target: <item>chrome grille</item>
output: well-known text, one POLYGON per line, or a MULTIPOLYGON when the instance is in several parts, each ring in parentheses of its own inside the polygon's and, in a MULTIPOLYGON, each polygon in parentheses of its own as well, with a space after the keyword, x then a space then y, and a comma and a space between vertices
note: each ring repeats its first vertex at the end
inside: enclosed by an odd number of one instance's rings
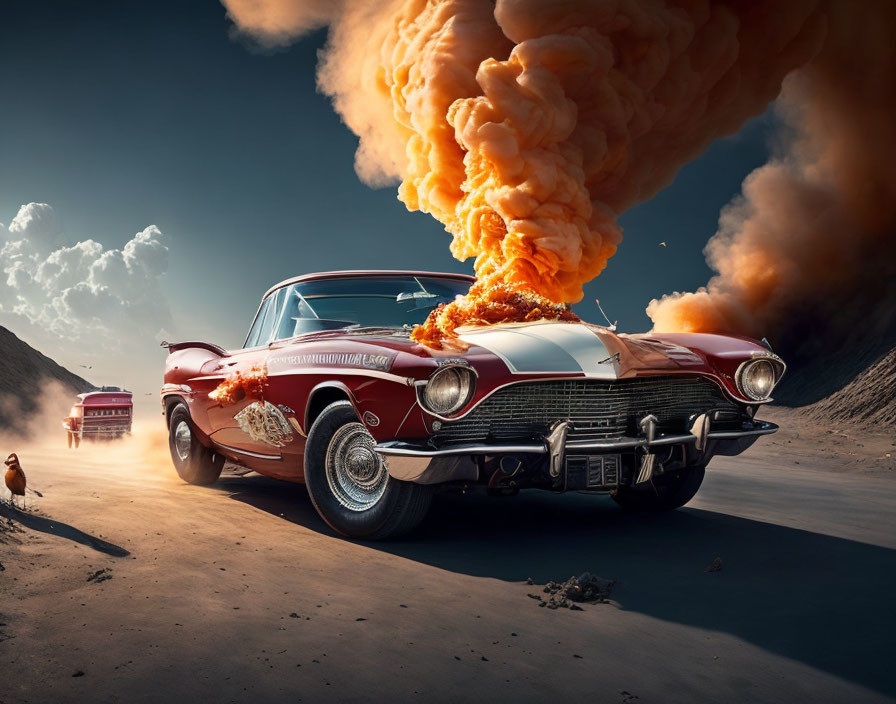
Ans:
POLYGON ((637 420, 648 414, 656 415, 661 429, 684 429, 688 418, 694 414, 716 409, 738 410, 735 404, 727 399, 717 385, 705 378, 674 376, 612 380, 569 380, 519 383, 498 390, 463 418, 445 423, 433 439, 440 444, 453 444, 463 442, 500 441, 524 438, 546 433, 551 424, 559 420, 572 422, 569 439, 584 440, 622 437, 637 420))

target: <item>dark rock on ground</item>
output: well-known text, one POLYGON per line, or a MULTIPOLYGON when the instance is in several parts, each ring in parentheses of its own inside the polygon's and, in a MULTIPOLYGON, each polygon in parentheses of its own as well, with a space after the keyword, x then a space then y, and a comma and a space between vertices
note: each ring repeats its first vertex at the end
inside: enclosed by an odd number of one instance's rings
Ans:
POLYGON ((550 581, 544 588, 544 593, 550 595, 546 601, 541 595, 527 594, 530 598, 539 600, 539 606, 551 609, 566 608, 579 611, 584 610, 576 603, 608 603, 613 588, 616 583, 615 580, 606 580, 586 572, 576 577, 574 576, 563 582, 550 581))
POLYGON ((111 569, 105 568, 98 570, 87 577, 87 582, 92 582, 96 584, 101 583, 108 580, 112 578, 111 569))

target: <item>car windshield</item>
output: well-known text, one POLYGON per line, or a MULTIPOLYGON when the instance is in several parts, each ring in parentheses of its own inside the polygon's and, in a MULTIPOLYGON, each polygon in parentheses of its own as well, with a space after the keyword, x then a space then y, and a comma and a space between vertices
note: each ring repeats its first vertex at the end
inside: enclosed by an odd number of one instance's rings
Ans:
POLYGON ((465 280, 427 276, 401 276, 351 277, 306 281, 284 287, 273 292, 262 303, 246 342, 247 347, 265 344, 271 341, 319 331, 357 327, 403 328, 422 323, 435 307, 467 292, 470 282, 465 280))

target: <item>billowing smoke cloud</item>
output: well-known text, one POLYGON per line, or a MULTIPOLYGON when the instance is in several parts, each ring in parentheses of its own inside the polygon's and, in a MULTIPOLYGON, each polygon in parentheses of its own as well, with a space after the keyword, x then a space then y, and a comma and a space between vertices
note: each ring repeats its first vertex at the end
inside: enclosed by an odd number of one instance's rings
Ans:
POLYGON ((783 76, 818 53, 826 21, 814 2, 697 2, 680 5, 654 0, 619 2, 545 2, 541 0, 410 0, 375 3, 347 0, 333 4, 298 0, 223 0, 239 27, 271 42, 284 42, 315 26, 331 24, 330 42, 321 62, 320 84, 349 126, 360 138, 356 170, 367 182, 401 179, 399 195, 409 208, 433 213, 453 236, 452 253, 460 259, 474 257, 478 281, 467 300, 446 307, 432 320, 425 339, 449 332, 458 323, 482 318, 482 307, 513 292, 551 302, 575 302, 582 298, 582 285, 602 271, 622 237, 615 216, 634 203, 649 197, 671 180, 679 167, 702 151, 716 137, 733 132, 778 94, 783 76))
POLYGON ((48 340, 56 350, 60 341, 73 343, 87 355, 99 352, 108 353, 129 348, 134 343, 144 347, 171 325, 170 313, 158 279, 166 272, 168 248, 158 227, 151 226, 136 234, 120 249, 107 249, 97 241, 90 239, 67 245, 52 208, 48 204, 31 203, 23 206, 7 228, 0 225, 0 321, 17 332, 24 333, 38 344, 48 340))
POLYGON ((892 5, 882 0, 857 6, 844 0, 741 1, 599 0, 416 0, 313 2, 302 0, 223 0, 237 26, 266 42, 284 43, 315 27, 330 25, 330 40, 322 58, 318 83, 360 141, 355 169, 369 184, 400 180, 399 196, 409 208, 433 213, 453 236, 452 253, 461 260, 473 256, 478 280, 469 296, 436 312, 415 338, 432 342, 461 323, 559 314, 553 303, 579 301, 583 284, 600 273, 622 239, 616 216, 668 184, 679 168, 717 138, 733 132, 777 97, 789 73, 784 110, 796 131, 787 154, 753 175, 745 185, 745 198, 727 209, 707 255, 720 274, 705 291, 652 302, 650 312, 660 329, 694 329, 770 334, 796 305, 811 306, 833 291, 855 290, 857 275, 893 220, 875 205, 883 197, 893 205, 890 142, 877 151, 876 134, 892 132, 892 5))
POLYGON ((896 328, 896 87, 896 47, 891 36, 896 23, 896 4, 885 1, 861 4, 834 4, 830 10, 830 25, 823 51, 807 66, 787 80, 778 109, 792 133, 780 155, 745 179, 742 195, 723 211, 718 231, 706 247, 707 262, 719 273, 698 292, 672 295, 651 303, 648 309, 657 329, 732 332, 768 337, 789 356, 803 362, 816 353, 830 365, 832 352, 845 348, 851 358, 861 354, 867 341, 860 337, 884 338, 885 347, 896 328))

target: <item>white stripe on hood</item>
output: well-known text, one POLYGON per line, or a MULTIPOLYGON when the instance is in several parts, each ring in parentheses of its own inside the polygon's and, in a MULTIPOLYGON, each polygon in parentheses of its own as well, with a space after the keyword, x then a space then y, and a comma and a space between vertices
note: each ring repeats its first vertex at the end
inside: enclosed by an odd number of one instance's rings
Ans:
POLYGON ((610 352, 599 336, 586 326, 574 323, 541 322, 466 329, 460 330, 460 339, 468 343, 480 346, 494 353, 504 361, 512 373, 584 373, 591 377, 613 379, 618 377, 616 363, 610 358, 610 352))

